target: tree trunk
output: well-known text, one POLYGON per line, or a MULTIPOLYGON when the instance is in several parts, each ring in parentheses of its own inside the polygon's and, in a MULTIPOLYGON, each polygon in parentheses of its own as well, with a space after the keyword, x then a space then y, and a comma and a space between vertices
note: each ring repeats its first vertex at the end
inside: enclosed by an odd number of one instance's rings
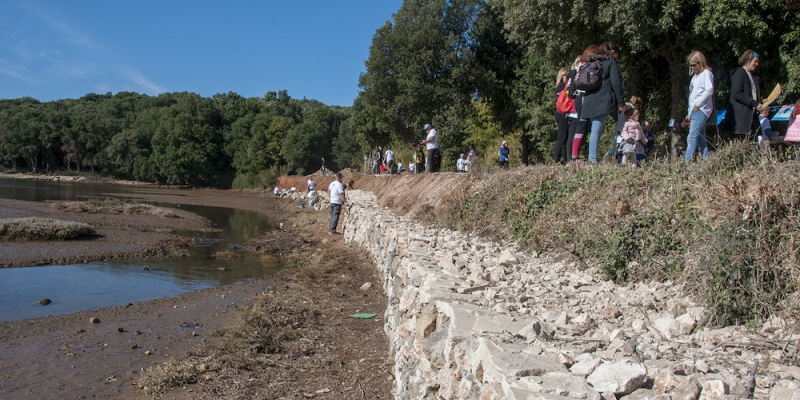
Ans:
POLYGON ((528 165, 529 143, 529 139, 527 134, 523 132, 521 135, 521 154, 520 158, 523 164, 524 165, 528 165))
POLYGON ((671 135, 670 151, 672 160, 675 161, 680 159, 679 153, 681 149, 683 140, 683 128, 682 124, 685 119, 686 112, 683 108, 683 98, 686 97, 686 86, 684 83, 687 72, 687 66, 677 57, 670 55, 667 59, 670 71, 671 93, 671 117, 674 121, 673 127, 670 131, 671 135))

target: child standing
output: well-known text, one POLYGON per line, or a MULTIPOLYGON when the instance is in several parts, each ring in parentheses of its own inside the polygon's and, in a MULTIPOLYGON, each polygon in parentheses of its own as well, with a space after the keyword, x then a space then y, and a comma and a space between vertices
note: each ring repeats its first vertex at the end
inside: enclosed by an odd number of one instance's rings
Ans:
POLYGON ((628 108, 625 112, 625 123, 621 135, 624 142, 622 146, 622 165, 630 164, 638 167, 637 154, 644 154, 644 146, 648 141, 639 122, 639 111, 634 108, 628 108))

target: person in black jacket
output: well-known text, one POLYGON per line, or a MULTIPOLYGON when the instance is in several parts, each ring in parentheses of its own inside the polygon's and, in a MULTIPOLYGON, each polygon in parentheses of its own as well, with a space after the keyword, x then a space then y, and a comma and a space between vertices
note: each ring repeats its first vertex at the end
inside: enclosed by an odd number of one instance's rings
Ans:
POLYGON ((600 138, 606 119, 610 116, 616 120, 618 116, 618 112, 624 109, 624 84, 620 68, 617 60, 619 56, 619 47, 612 42, 605 42, 598 47, 597 59, 601 60, 601 72, 603 80, 602 84, 599 88, 585 94, 581 111, 580 119, 591 121, 591 132, 589 140, 589 163, 597 163, 597 154, 600 138))
MULTIPOLYGON (((554 114, 557 125, 557 134, 556 141, 554 145, 553 156, 553 161, 556 163, 565 163, 568 161, 567 154, 566 145, 569 132, 569 122, 566 115, 559 112, 559 111, 556 107, 554 114)), ((561 68, 558 72, 556 82, 555 92, 556 102, 558 102, 559 95, 563 92, 566 86, 566 76, 569 71, 567 68, 561 68)))
POLYGON ((757 114, 764 108, 761 104, 762 99, 757 78, 752 72, 759 66, 759 55, 752 50, 748 49, 740 56, 738 62, 741 67, 731 73, 731 89, 728 108, 726 113, 727 125, 730 129, 732 123, 732 132, 737 135, 744 135, 749 136, 754 130, 758 129, 758 119, 757 114))

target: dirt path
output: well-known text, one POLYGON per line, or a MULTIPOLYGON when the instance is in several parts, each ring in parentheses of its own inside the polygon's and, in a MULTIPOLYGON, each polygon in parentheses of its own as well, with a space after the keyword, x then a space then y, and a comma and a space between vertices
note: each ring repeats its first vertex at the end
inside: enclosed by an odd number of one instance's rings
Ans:
MULTIPOLYGON (((346 247, 341 237, 326 235, 327 212, 298 208, 295 202, 244 192, 152 188, 138 195, 148 201, 238 208, 263 213, 284 224, 284 230, 271 232, 246 246, 267 259, 277 258, 291 266, 274 277, 233 286, 203 290, 168 298, 53 317, 0 323, 0 399, 37 398, 153 398, 137 386, 145 371, 166 361, 181 362, 202 356, 206 362, 198 375, 199 383, 169 389, 162 398, 304 398, 333 399, 390 398, 392 381, 386 361, 387 344, 381 317, 387 305, 372 267, 360 252, 346 247), (248 322, 273 316, 302 307, 302 317, 275 324, 285 335, 274 349, 242 347, 242 332, 248 332, 248 322), (379 314, 373 319, 356 319, 347 315, 366 312, 379 314), (366 282, 372 282, 371 290, 358 289, 366 282), (89 318, 99 318, 99 323, 91 323, 89 318)), ((124 227, 118 241, 87 241, 78 246, 69 246, 75 252, 59 258, 51 256, 61 246, 57 243, 34 243, 15 262, 44 263, 82 259, 105 259, 119 256, 120 250, 132 258, 164 242, 144 240, 162 221, 126 216, 125 222, 94 220, 96 224, 106 223, 105 238, 113 236, 113 229, 124 227)), ((47 207, 7 201, 0 217, 46 214, 57 218, 47 207)), ((199 226, 204 222, 187 218, 185 222, 199 226)), ((101 218, 73 215, 69 219, 101 218)))

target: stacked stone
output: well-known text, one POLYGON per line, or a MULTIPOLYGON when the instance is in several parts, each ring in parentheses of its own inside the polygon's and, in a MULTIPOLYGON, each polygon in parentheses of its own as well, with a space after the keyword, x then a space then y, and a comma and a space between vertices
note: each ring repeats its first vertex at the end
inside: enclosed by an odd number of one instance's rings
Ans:
POLYGON ((348 200, 352 205, 346 217, 345 241, 364 247, 374 260, 390 303, 384 315, 395 377, 395 397, 399 399, 435 398, 452 399, 606 399, 623 397, 633 399, 718 399, 747 397, 800 400, 800 369, 784 360, 797 353, 800 337, 788 328, 797 322, 773 318, 757 334, 740 326, 704 330, 708 312, 686 296, 680 286, 669 283, 633 284, 624 288, 599 278, 598 272, 523 253, 512 243, 493 243, 452 231, 433 229, 380 208, 373 193, 348 190, 348 200))

